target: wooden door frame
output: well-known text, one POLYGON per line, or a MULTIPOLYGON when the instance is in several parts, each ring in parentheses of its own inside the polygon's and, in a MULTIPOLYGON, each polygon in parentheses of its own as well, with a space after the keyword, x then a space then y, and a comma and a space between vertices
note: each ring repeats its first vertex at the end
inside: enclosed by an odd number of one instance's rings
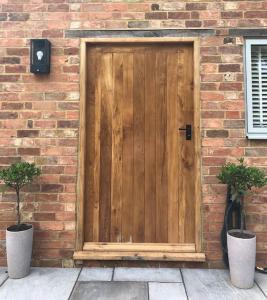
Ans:
POLYGON ((88 260, 99 259, 106 259, 115 260, 128 259, 161 260, 198 261, 204 261, 205 257, 202 246, 201 198, 201 151, 200 118, 200 73, 199 66, 200 62, 199 45, 199 37, 170 37, 148 38, 144 37, 132 38, 121 38, 113 37, 111 38, 85 38, 81 39, 80 48, 80 121, 79 132, 78 167, 77 192, 77 205, 76 214, 77 218, 76 225, 76 245, 74 255, 74 259, 88 260), (193 45, 194 57, 194 125, 193 136, 195 143, 195 201, 196 205, 195 218, 195 244, 176 245, 172 244, 129 244, 101 243, 84 243, 84 213, 85 193, 84 195, 85 165, 86 133, 86 104, 87 56, 86 52, 87 46, 103 43, 113 43, 111 44, 122 43, 124 44, 131 43, 139 44, 144 43, 149 43, 153 44, 158 43, 170 44, 177 43, 190 43, 193 45), (89 244, 91 252, 89 256, 88 252, 89 244), (158 255, 158 251, 166 254, 158 255), (109 251, 108 254, 104 250, 109 251))

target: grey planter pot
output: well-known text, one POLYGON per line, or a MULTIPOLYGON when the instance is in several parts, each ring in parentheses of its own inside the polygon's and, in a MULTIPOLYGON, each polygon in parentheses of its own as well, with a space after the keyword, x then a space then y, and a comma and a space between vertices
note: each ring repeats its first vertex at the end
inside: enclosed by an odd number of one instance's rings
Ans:
POLYGON ((227 241, 229 262, 230 272, 231 281, 233 285, 239 288, 246 289, 252 288, 254 281, 255 272, 256 250, 256 236, 252 232, 244 230, 244 232, 252 237, 246 239, 238 237, 232 235, 240 232, 240 230, 229 230, 227 234, 227 241))
POLYGON ((28 225, 23 231, 11 231, 14 226, 10 226, 6 231, 6 242, 7 256, 8 274, 10 278, 17 279, 22 278, 28 275, 30 271, 30 266, 32 253, 33 233, 33 229, 32 225, 28 225))

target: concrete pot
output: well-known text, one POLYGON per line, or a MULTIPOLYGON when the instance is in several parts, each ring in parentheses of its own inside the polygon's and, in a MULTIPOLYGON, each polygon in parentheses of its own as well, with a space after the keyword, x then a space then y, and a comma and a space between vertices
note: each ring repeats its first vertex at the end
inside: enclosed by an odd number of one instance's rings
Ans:
POLYGON ((255 271, 256 249, 256 236, 252 232, 245 230, 244 232, 247 238, 242 238, 237 235, 242 231, 234 229, 228 231, 227 236, 227 242, 229 262, 230 272, 231 281, 233 285, 239 288, 248 289, 253 287, 254 281, 255 271))
POLYGON ((22 278, 28 275, 30 271, 30 267, 32 251, 33 235, 33 229, 32 225, 22 224, 22 227, 20 231, 16 231, 17 226, 15 225, 8 227, 6 231, 6 242, 7 256, 8 274, 10 278, 17 279, 22 278))

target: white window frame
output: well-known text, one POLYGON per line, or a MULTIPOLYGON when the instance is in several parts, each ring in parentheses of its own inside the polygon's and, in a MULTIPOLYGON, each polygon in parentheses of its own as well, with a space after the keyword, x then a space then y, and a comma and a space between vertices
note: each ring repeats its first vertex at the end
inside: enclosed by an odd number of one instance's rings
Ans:
POLYGON ((245 70, 244 75, 245 73, 246 93, 246 134, 248 139, 267 139, 267 128, 254 128, 253 126, 252 101, 252 83, 251 62, 251 46, 256 45, 267 45, 267 38, 265 39, 246 39, 245 44, 245 70))

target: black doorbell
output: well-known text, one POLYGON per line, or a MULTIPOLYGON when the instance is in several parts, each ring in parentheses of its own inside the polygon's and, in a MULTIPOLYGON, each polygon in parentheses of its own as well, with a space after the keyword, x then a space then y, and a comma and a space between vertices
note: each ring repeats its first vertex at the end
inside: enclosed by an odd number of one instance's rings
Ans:
POLYGON ((31 39, 31 43, 30 60, 31 61, 30 68, 30 72, 36 74, 46 74, 50 73, 50 63, 51 43, 46 39, 31 39))

